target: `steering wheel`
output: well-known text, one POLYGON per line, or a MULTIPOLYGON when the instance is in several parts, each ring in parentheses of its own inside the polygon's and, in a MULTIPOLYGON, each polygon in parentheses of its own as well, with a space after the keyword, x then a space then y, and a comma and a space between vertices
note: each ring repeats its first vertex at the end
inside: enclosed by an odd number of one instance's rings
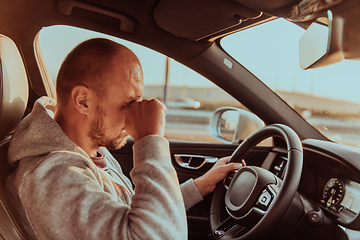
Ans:
POLYGON ((276 136, 281 138, 286 142, 287 150, 287 164, 283 181, 272 173, 262 168, 253 166, 245 166, 235 173, 230 174, 225 178, 224 183, 219 183, 215 189, 211 203, 210 214, 210 224, 213 236, 217 239, 242 239, 260 239, 265 236, 268 236, 273 229, 277 226, 290 206, 298 187, 302 171, 303 160, 302 145, 300 140, 296 133, 290 128, 281 124, 273 124, 265 127, 252 134, 240 144, 230 157, 229 162, 238 162, 260 142, 266 138, 276 136), (225 201, 226 212, 220 209, 222 201, 225 201), (220 219, 227 219, 221 222, 220 219))

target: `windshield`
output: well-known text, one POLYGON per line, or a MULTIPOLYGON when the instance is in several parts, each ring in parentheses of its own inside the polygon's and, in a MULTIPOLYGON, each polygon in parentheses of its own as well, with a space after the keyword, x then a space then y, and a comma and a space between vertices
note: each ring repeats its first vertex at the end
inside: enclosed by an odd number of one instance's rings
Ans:
POLYGON ((311 124, 329 139, 339 143, 360 147, 360 84, 359 77, 360 61, 343 60, 339 63, 320 68, 308 70, 302 70, 299 65, 299 40, 306 30, 283 19, 277 19, 258 26, 244 30, 228 36, 221 40, 222 47, 235 59, 250 71, 282 98, 311 124))

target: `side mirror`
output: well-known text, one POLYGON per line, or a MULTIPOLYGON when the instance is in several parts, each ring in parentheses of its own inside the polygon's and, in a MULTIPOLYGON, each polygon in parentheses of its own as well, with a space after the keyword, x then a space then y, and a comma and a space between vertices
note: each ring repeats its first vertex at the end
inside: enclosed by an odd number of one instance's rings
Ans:
POLYGON ((254 114, 245 110, 231 107, 224 107, 216 110, 213 115, 210 122, 210 134, 215 138, 225 143, 239 143, 240 140, 244 140, 254 132, 263 127, 264 127, 263 121, 254 114))
POLYGON ((341 3, 327 11, 327 16, 326 21, 321 21, 325 23, 327 22, 327 26, 316 23, 312 23, 300 40, 299 45, 299 55, 300 67, 303 69, 310 69, 325 66, 342 61, 344 59, 348 59, 359 60, 360 58, 360 7, 360 1, 356 0, 349 0, 341 3))

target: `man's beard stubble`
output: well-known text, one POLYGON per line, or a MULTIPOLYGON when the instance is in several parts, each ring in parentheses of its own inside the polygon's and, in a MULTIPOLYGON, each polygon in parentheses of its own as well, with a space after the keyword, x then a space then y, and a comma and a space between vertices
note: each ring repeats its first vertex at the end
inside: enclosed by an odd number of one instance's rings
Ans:
POLYGON ((92 138, 93 142, 100 147, 101 146, 103 146, 111 150, 115 150, 119 149, 125 145, 129 136, 121 137, 121 133, 115 138, 111 139, 107 137, 105 131, 104 126, 103 119, 106 115, 103 109, 99 104, 96 108, 95 119, 92 121, 88 135, 92 138))

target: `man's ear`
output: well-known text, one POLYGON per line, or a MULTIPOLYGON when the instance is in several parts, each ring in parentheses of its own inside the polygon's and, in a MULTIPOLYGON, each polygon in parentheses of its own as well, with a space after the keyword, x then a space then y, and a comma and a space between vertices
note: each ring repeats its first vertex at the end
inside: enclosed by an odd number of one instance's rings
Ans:
POLYGON ((93 101, 94 101, 93 97, 94 97, 93 93, 87 87, 83 85, 78 85, 74 87, 71 93, 71 100, 74 106, 79 112, 83 114, 88 115, 92 106, 93 101))

